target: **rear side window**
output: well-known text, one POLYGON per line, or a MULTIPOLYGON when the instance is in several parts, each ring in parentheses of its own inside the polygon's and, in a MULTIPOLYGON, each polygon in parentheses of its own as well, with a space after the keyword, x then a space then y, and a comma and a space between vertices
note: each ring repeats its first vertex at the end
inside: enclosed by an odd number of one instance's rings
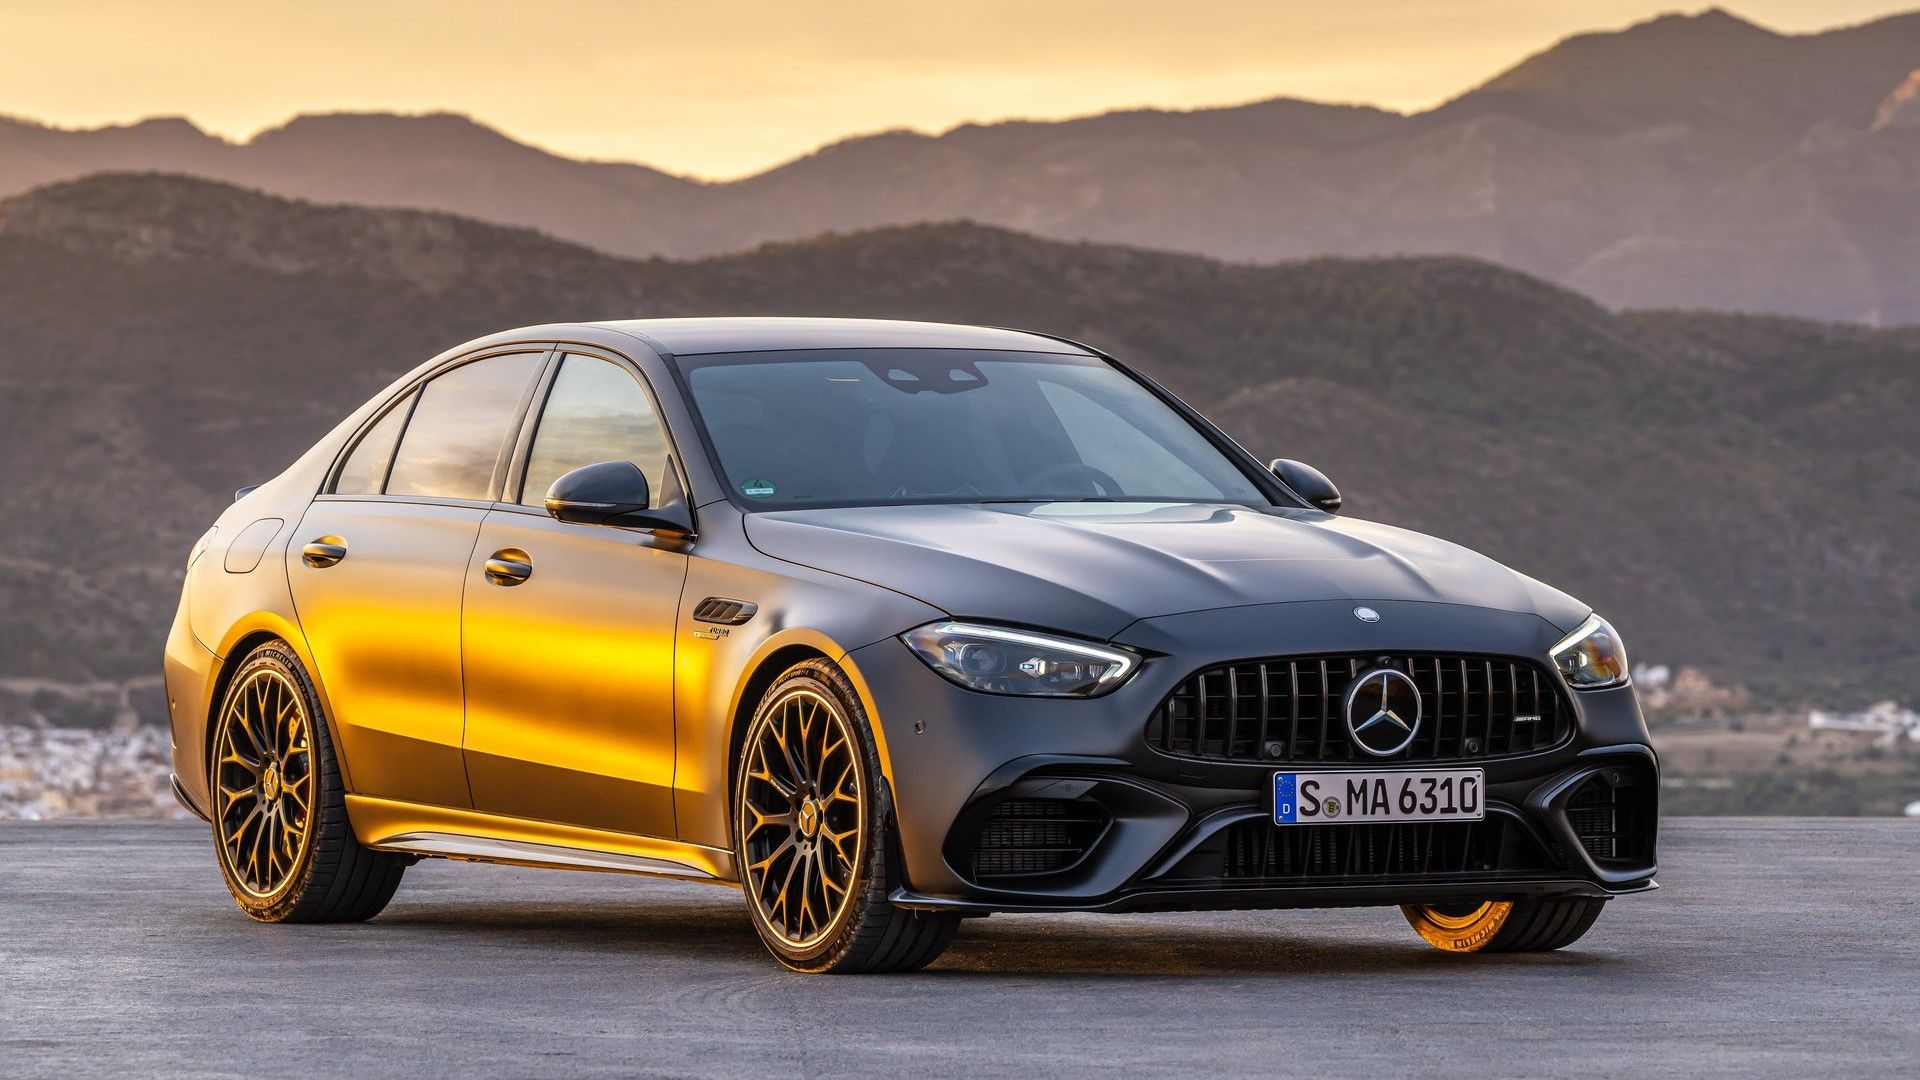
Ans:
POLYGON ((657 501, 664 478, 667 449, 664 435, 647 393, 629 372, 610 362, 589 356, 567 355, 555 379, 537 427, 519 502, 533 506, 542 505, 548 488, 563 473, 585 465, 611 461, 630 461, 642 470, 657 501))
POLYGON ((490 498, 492 477, 502 448, 540 354, 528 353, 493 357, 462 365, 426 383, 400 441, 386 486, 386 494, 474 500, 490 498))
POLYGON ((409 393, 403 400, 392 407, 367 431, 341 468, 333 490, 336 494, 349 495, 379 494, 383 490, 387 472, 400 431, 408 415, 413 394, 409 393))

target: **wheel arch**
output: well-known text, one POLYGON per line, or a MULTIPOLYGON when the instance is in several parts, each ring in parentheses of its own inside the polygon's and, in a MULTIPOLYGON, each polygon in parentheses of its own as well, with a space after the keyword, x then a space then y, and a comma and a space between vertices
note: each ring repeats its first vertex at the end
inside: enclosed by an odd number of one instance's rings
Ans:
POLYGON ((257 611, 231 625, 215 652, 220 658, 210 672, 200 749, 202 760, 210 762, 217 715, 234 674, 249 654, 264 644, 277 641, 292 651, 301 664, 320 699, 322 718, 327 725, 336 763, 343 784, 349 792, 353 790, 348 762, 342 748, 339 730, 322 675, 298 627, 283 616, 270 611, 257 611))
MULTIPOLYGON (((768 640, 744 668, 727 713, 726 760, 726 806, 731 807, 736 794, 737 774, 741 751, 754 713, 768 688, 787 670, 810 659, 824 660, 839 669, 852 684, 871 727, 879 753, 881 773, 890 788, 893 782, 886 736, 870 688, 849 655, 850 651, 825 635, 810 631, 798 631, 768 640)), ((728 813, 728 843, 733 841, 730 812, 728 813)))
MULTIPOLYGON (((834 663, 834 657, 810 641, 791 641, 775 646, 748 665, 738 686, 728 716, 726 765, 727 775, 727 805, 731 806, 736 793, 740 757, 752 718, 767 690, 782 674, 799 664, 816 658, 834 663)), ((729 816, 729 840, 733 839, 729 816)))

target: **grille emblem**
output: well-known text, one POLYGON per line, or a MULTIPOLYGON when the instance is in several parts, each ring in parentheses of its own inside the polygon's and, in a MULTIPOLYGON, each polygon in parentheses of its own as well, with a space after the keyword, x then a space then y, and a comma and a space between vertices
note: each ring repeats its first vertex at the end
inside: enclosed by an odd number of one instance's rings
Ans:
POLYGON ((1375 623, 1379 621, 1380 617, 1379 613, 1370 607, 1360 606, 1353 610, 1354 616, 1360 621, 1367 623, 1375 623))
POLYGON ((1419 690, 1411 678, 1396 669, 1382 668, 1369 671, 1357 678, 1347 691, 1344 705, 1347 725, 1353 743, 1368 754, 1379 757, 1388 757, 1399 753, 1412 743, 1421 722, 1423 704, 1419 690))

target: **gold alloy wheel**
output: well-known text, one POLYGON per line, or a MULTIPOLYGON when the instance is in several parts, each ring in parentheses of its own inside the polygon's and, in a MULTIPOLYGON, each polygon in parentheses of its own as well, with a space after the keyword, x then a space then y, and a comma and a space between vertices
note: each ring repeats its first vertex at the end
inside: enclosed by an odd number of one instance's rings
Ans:
POLYGON ((222 859, 233 882, 251 896, 264 901, 288 890, 312 843, 315 774, 308 719, 302 696, 286 675, 272 668, 259 668, 245 675, 243 682, 230 693, 218 726, 214 754, 217 835, 222 859))
POLYGON ((790 949, 807 950, 826 940, 842 920, 852 900, 859 868, 866 853, 863 820, 866 780, 853 744, 854 731, 838 704, 812 689, 796 687, 783 694, 753 727, 743 775, 738 828, 742 840, 746 893, 761 921, 790 949))
POLYGON ((1502 930, 1512 912, 1513 902, 1488 901, 1477 904, 1467 903, 1447 905, 1409 905, 1402 908, 1405 917, 1424 940, 1436 948, 1449 952, 1468 953, 1480 951, 1502 930))

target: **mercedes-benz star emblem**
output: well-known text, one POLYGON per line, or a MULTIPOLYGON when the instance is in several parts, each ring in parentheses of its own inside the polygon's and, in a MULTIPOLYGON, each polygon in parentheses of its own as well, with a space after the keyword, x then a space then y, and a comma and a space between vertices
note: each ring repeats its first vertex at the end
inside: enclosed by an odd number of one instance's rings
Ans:
POLYGON ((1355 607, 1353 613, 1356 618, 1365 623, 1374 623, 1379 621, 1380 617, 1379 613, 1374 609, 1365 606, 1355 607))
POLYGON ((1359 676, 1348 689, 1345 700, 1345 715, 1351 739, 1363 751, 1376 757, 1389 757, 1405 749, 1414 739, 1422 719, 1422 702, 1420 692, 1412 679, 1398 670, 1381 667, 1359 676))

